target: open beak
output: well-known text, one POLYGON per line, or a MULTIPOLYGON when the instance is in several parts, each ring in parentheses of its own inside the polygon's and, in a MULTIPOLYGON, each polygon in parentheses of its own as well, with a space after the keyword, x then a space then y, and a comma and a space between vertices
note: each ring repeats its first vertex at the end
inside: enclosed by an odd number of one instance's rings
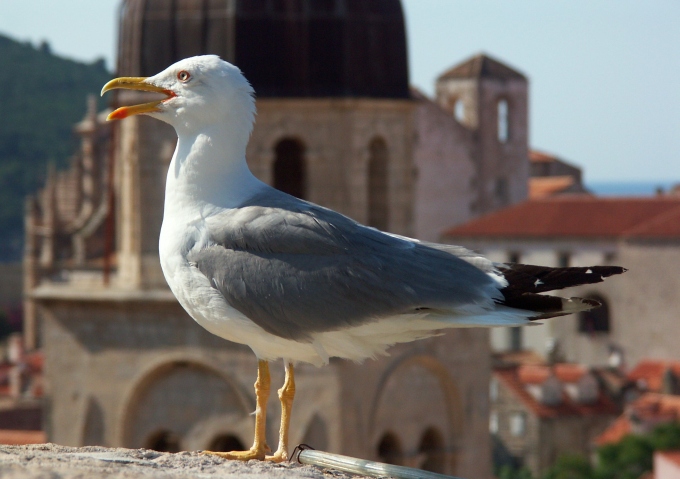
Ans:
POLYGON ((166 98, 159 100, 132 106, 126 106, 118 108, 107 116, 107 121, 123 119, 133 115, 162 111, 158 108, 161 103, 170 99, 176 96, 174 92, 151 84, 146 82, 147 77, 120 77, 110 81, 102 88, 101 95, 111 90, 118 89, 126 89, 162 93, 166 95, 166 98))

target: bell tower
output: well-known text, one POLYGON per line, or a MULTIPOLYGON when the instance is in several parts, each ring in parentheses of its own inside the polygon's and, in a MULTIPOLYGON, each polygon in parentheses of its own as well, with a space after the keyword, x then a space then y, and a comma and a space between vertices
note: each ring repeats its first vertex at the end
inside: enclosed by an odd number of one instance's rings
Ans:
POLYGON ((436 80, 436 95, 438 104, 456 118, 473 136, 473 147, 472 156, 477 170, 472 184, 477 197, 472 206, 472 212, 476 217, 527 199, 528 164, 528 80, 523 74, 484 54, 480 54, 469 59, 445 72, 436 80))

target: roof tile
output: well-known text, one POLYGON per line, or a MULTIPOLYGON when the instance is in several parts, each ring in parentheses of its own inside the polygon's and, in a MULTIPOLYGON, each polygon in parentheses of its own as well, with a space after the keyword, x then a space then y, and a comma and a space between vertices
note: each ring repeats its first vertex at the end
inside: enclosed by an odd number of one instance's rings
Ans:
POLYGON ((667 369, 670 369, 676 377, 680 378, 680 362, 653 360, 643 360, 636 365, 627 375, 629 380, 635 382, 644 381, 646 390, 653 392, 660 392, 663 384, 663 377, 667 369))
POLYGON ((484 54, 478 54, 468 59, 446 71, 439 76, 438 80, 458 78, 489 78, 512 79, 520 79, 526 81, 526 77, 521 73, 505 64, 484 54))
POLYGON ((574 401, 565 393, 560 404, 551 406, 541 403, 528 392, 526 386, 542 382, 538 380, 542 377, 545 381, 549 376, 551 371, 549 366, 535 366, 525 366, 495 369, 493 374, 500 381, 530 410, 539 417, 546 418, 569 416, 617 415, 620 411, 617 405, 602 392, 594 403, 585 404, 574 401))
POLYGON ((632 419, 634 416, 636 422, 645 422, 653 425, 680 420, 680 396, 652 393, 646 393, 639 398, 628 405, 625 412, 600 435, 595 440, 595 444, 601 445, 619 442, 625 436, 633 432, 633 424, 632 419))
POLYGON ((568 195, 526 201, 517 205, 495 212, 446 231, 444 235, 450 237, 483 238, 546 238, 575 237, 596 238, 645 237, 680 238, 680 197, 637 198, 633 197, 619 198, 603 198, 584 195, 568 195))
POLYGON ((533 200, 548 197, 565 191, 574 186, 576 180, 573 176, 567 175, 555 176, 533 177, 529 179, 529 198, 533 200))
POLYGON ((0 429, 0 444, 11 445, 41 444, 47 442, 45 431, 14 430, 0 429))

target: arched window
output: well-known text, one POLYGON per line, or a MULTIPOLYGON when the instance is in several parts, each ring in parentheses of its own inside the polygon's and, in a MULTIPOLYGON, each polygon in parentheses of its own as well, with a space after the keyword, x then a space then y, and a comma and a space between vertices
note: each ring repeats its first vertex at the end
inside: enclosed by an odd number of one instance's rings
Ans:
POLYGON ((241 451, 246 449, 240 439, 234 435, 228 434, 224 434, 218 436, 213 439, 208 447, 208 450, 218 452, 222 452, 241 451))
POLYGON ((379 457, 382 462, 397 465, 402 465, 403 454, 400 442, 396 435, 390 432, 386 432, 383 436, 378 444, 377 451, 379 457))
POLYGON ((180 444, 180 439, 177 434, 166 430, 162 430, 150 435, 146 442, 145 448, 161 452, 169 452, 173 453, 181 451, 180 444))
POLYGON ((454 105, 453 111, 454 113, 454 117, 459 123, 463 123, 465 119, 465 106, 463 100, 459 98, 455 100, 454 105))
POLYGON ((526 431, 526 416, 524 412, 514 412, 510 417, 510 429, 511 435, 516 437, 523 436, 526 431))
POLYGON ((87 412, 85 418, 85 425, 83 439, 83 445, 104 445, 104 435, 105 431, 104 412, 98 400, 93 397, 91 397, 88 402, 87 412))
POLYGON ((508 141, 510 133, 509 128, 509 109, 508 102, 503 99, 497 102, 497 127, 498 139, 501 143, 505 143, 508 141))
POLYGON ((436 428, 430 427, 422 435, 418 451, 424 454, 425 458, 420 465, 420 469, 427 471, 438 473, 445 473, 445 453, 444 440, 442 435, 436 428))
POLYGON ((584 333, 606 333, 610 332, 610 317, 608 303, 604 298, 598 295, 592 295, 587 298, 598 301, 601 305, 600 307, 579 313, 579 332, 584 333))
POLYGON ((274 187, 279 190, 301 199, 305 199, 307 195, 306 172, 306 167, 304 157, 304 145, 298 140, 290 138, 285 138, 278 142, 275 148, 275 152, 276 156, 273 167, 274 187))
POLYGON ((381 230, 387 230, 389 221, 388 190, 388 153, 386 144, 384 140, 380 138, 376 138, 369 144, 368 181, 368 225, 381 230))
POLYGON ((328 450, 328 437, 327 428, 325 423, 318 414, 315 414, 310 421, 302 441, 303 444, 307 444, 319 450, 328 450))

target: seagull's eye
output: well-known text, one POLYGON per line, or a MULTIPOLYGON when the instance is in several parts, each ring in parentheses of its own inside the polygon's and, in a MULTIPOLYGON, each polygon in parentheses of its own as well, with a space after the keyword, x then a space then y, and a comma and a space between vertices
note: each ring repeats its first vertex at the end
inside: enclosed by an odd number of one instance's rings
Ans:
POLYGON ((191 78, 191 77, 190 73, 184 70, 181 70, 177 75, 178 80, 185 83, 188 82, 191 78))

